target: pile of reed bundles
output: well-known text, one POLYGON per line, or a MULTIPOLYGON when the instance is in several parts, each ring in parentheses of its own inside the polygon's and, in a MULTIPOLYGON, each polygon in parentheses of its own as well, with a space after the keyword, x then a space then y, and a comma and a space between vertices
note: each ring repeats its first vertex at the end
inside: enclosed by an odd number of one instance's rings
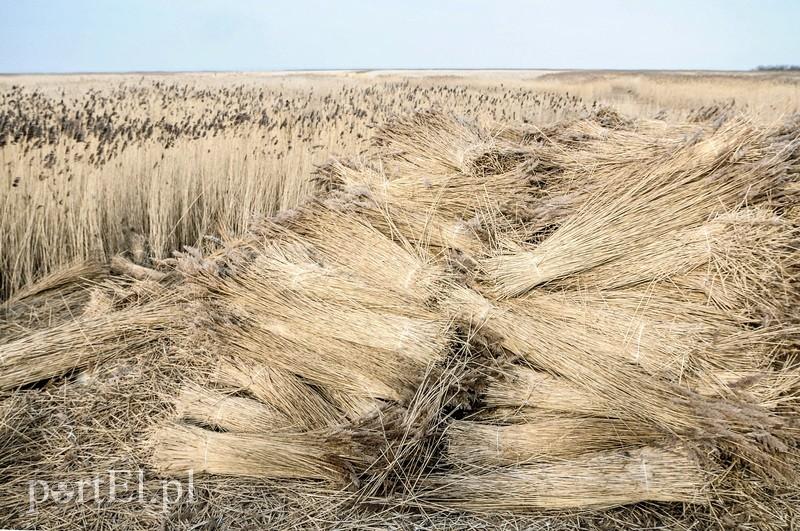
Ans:
POLYGON ((210 236, 201 248, 186 247, 171 259, 153 263, 118 257, 107 267, 82 263, 50 276, 5 303, 0 328, 0 387, 4 390, 0 452, 7 524, 61 526, 76 510, 99 528, 123 521, 129 526, 255 525, 364 524, 577 526, 632 525, 738 525, 781 529, 799 518, 798 443, 800 439, 798 341, 800 129, 796 121, 765 129, 733 116, 700 123, 632 122, 605 108, 591 116, 545 128, 526 126, 484 128, 446 114, 422 113, 390 122, 376 132, 368 149, 355 159, 333 161, 318 170, 318 196, 272 219, 255 220, 248 234, 210 236), (32 514, 17 485, 45 474, 52 479, 119 463, 146 467, 149 479, 193 474, 205 486, 194 501, 166 513, 93 505, 45 504, 32 514), (67 424, 72 438, 52 437, 67 424))

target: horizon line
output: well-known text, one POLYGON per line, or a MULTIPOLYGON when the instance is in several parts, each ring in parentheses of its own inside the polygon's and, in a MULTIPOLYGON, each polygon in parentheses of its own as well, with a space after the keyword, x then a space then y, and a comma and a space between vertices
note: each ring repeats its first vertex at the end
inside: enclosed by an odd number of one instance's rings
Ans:
POLYGON ((269 73, 273 74, 286 73, 338 73, 345 72, 360 73, 397 71, 406 72, 454 72, 519 71, 588 72, 710 72, 733 73, 766 72, 790 72, 794 70, 766 69, 759 70, 759 66, 748 69, 690 68, 557 68, 535 67, 482 67, 460 68, 456 67, 438 68, 432 67, 412 68, 408 67, 354 68, 307 68, 273 69, 256 70, 244 69, 239 70, 235 69, 167 70, 153 70, 67 71, 34 71, 0 72, 0 76, 75 75, 123 75, 188 74, 204 74, 269 73))

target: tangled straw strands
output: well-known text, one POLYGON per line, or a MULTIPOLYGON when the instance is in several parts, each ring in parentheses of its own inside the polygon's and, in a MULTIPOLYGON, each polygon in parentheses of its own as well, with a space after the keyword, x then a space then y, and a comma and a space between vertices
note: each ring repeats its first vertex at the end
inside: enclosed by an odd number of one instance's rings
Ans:
POLYGON ((678 449, 663 449, 647 447, 635 450, 603 452, 559 462, 534 464, 505 468, 494 468, 483 472, 476 470, 431 477, 426 491, 419 497, 426 506, 474 511, 487 513, 508 511, 519 512, 538 510, 599 509, 648 501, 703 503, 708 500, 708 475, 695 459, 678 449))

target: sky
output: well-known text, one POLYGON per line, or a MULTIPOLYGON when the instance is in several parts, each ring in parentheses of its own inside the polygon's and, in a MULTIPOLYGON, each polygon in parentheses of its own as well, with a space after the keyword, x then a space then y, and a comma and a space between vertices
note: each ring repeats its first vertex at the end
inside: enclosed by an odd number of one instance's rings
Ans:
POLYGON ((526 0, 337 0, 0 0, 0 72, 234 71, 406 68, 683 69, 747 70, 762 64, 800 64, 800 0, 564 0, 560 1, 526 0))

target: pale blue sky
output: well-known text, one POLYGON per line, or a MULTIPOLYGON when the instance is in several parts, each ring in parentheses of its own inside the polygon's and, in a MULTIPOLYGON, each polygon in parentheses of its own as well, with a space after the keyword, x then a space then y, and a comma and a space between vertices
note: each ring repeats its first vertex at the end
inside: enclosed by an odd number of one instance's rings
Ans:
POLYGON ((237 0, 0 0, 0 72, 150 71, 387 68, 600 68, 623 69, 749 69, 760 64, 800 63, 800 0, 623 0, 601 1, 445 0, 343 1, 299 0, 273 1, 237 0))

